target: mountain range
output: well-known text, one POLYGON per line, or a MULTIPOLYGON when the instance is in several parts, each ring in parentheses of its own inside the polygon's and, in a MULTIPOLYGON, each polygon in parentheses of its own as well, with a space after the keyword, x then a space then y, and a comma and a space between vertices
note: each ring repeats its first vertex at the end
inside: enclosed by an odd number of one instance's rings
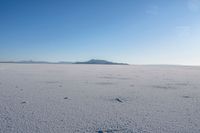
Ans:
POLYGON ((105 60, 93 59, 91 59, 91 60, 83 62, 65 62, 67 61, 56 62, 40 61, 31 61, 33 60, 27 61, 0 61, 0 63, 13 63, 28 64, 97 64, 112 65, 129 65, 126 63, 118 63, 105 60))

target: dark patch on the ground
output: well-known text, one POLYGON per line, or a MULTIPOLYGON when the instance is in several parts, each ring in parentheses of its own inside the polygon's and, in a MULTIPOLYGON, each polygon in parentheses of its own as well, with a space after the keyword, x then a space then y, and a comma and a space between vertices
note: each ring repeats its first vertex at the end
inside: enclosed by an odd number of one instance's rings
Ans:
POLYGON ((119 98, 115 98, 115 101, 122 103, 124 102, 119 98))
POLYGON ((20 103, 22 104, 26 104, 28 102, 24 101, 22 102, 20 103))
POLYGON ((119 96, 115 96, 117 97, 108 98, 110 99, 107 99, 113 103, 127 103, 129 100, 129 98, 121 97, 119 96))
POLYGON ((60 89, 62 86, 63 85, 59 85, 60 89))
POLYGON ((185 95, 181 97, 184 98, 193 98, 187 95, 185 95))
POLYGON ((65 100, 70 99, 68 97, 64 97, 65 100))

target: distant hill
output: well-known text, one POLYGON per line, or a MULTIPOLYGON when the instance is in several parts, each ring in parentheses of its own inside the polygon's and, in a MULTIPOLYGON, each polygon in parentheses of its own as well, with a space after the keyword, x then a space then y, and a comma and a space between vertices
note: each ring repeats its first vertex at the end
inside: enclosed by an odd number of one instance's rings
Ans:
POLYGON ((73 64, 99 64, 112 65, 129 65, 125 63, 117 63, 104 60, 92 59, 91 60, 84 62, 76 62, 73 64))

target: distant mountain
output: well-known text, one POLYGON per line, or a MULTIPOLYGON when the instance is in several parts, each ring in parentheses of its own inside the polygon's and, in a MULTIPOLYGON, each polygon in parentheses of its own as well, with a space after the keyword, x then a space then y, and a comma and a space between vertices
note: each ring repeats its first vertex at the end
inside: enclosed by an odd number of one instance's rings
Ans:
POLYGON ((33 60, 27 61, 0 61, 0 63, 11 63, 26 64, 97 64, 112 65, 129 65, 125 63, 119 63, 107 61, 105 60, 91 59, 91 60, 84 62, 69 62, 63 61, 59 62, 55 62, 39 61, 31 61, 33 60))
POLYGON ((99 64, 112 65, 129 65, 125 63, 117 63, 104 60, 92 59, 91 60, 84 62, 76 62, 73 64, 99 64))

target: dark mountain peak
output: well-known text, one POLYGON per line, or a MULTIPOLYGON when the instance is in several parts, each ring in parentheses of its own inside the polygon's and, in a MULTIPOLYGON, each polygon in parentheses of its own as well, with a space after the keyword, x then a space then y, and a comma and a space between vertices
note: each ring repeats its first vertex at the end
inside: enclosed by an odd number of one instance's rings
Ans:
POLYGON ((117 63, 104 60, 96 59, 91 59, 91 60, 84 62, 77 62, 74 64, 99 64, 112 65, 129 65, 125 63, 117 63))

